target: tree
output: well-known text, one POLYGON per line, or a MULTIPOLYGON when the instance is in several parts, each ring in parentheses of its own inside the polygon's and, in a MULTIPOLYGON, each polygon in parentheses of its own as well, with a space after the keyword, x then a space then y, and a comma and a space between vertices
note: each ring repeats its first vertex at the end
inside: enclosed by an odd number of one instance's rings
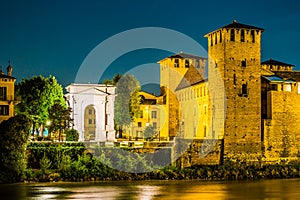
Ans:
POLYGON ((146 127, 144 131, 144 137, 146 140, 150 140, 153 139, 157 132, 156 132, 155 128, 151 125, 150 125, 146 127))
POLYGON ((48 127, 49 127, 49 135, 51 139, 51 133, 57 133, 57 131, 59 135, 58 136, 59 142, 61 139, 61 134, 70 127, 70 122, 71 124, 72 120, 70 116, 71 112, 71 108, 69 108, 65 105, 67 104, 62 104, 58 99, 49 109, 49 119, 50 123, 48 127))
POLYGON ((17 115, 14 117, 12 117, 5 121, 3 121, 0 125, 0 182, 5 183, 18 182, 21 178, 24 171, 26 167, 26 159, 25 152, 27 144, 29 137, 29 133, 32 122, 29 118, 24 115, 17 115))
POLYGON ((108 79, 106 79, 103 81, 103 85, 104 84, 116 85, 118 82, 122 77, 122 75, 120 74, 115 74, 112 80, 108 79))
POLYGON ((56 100, 59 100, 62 104, 66 102, 63 97, 63 90, 61 85, 57 81, 53 75, 48 78, 41 76, 35 76, 30 79, 24 79, 16 85, 16 96, 21 97, 21 102, 15 106, 15 110, 16 114, 23 114, 29 117, 34 123, 34 129, 36 125, 44 125, 48 119, 49 115, 48 110, 53 105, 56 100))
POLYGON ((123 126, 130 125, 134 118, 134 114, 137 113, 140 107, 140 97, 139 95, 140 87, 139 83, 133 75, 127 74, 125 75, 119 79, 116 86, 116 95, 114 107, 115 122, 119 128, 119 134, 122 138, 122 134, 123 126))

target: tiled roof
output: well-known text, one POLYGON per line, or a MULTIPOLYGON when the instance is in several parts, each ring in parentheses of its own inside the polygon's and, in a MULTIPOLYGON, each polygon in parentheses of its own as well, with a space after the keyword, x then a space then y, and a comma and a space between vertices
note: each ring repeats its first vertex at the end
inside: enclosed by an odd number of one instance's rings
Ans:
POLYGON ((201 75, 197 68, 193 67, 195 66, 190 66, 190 67, 185 74, 180 83, 176 89, 176 91, 190 86, 201 82, 205 81, 204 75, 201 75))
POLYGON ((300 82, 300 71, 277 71, 279 72, 274 72, 275 74, 276 75, 284 79, 295 80, 293 81, 300 82))
POLYGON ((291 83, 296 82, 292 79, 288 79, 274 75, 272 76, 262 76, 262 77, 271 82, 284 83, 291 83))
POLYGON ((221 28, 238 28, 251 29, 263 30, 261 31, 265 30, 264 29, 257 27, 253 26, 240 23, 236 22, 236 21, 235 19, 232 23, 227 25, 221 28))
POLYGON ((15 78, 14 77, 2 74, 0 74, 0 78, 4 78, 17 79, 15 78))
POLYGON ((144 96, 145 99, 151 99, 155 100, 156 98, 156 96, 147 92, 143 91, 140 91, 139 94, 140 96, 144 96))
POLYGON ((207 59, 199 56, 198 56, 190 54, 182 53, 177 53, 179 54, 175 54, 168 57, 169 58, 185 58, 200 59, 207 59))
POLYGON ((294 66, 294 65, 286 63, 271 59, 268 60, 261 63, 263 65, 272 65, 287 66, 294 66))

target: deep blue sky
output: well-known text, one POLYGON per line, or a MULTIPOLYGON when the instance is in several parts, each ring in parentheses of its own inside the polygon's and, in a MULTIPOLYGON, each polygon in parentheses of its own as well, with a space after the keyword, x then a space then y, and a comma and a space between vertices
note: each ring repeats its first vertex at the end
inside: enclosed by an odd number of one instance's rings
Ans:
MULTIPOLYGON (((120 32, 139 27, 162 27, 176 30, 190 36, 206 48, 207 42, 203 35, 222 26, 231 23, 234 18, 239 22, 265 28, 262 41, 262 61, 270 58, 293 64, 300 69, 300 10, 298 1, 282 0, 264 1, 260 0, 244 1, 220 1, 216 0, 208 1, 179 1, 175 0, 169 1, 145 1, 141 0, 105 1, 96 0, 90 1, 58 1, 54 0, 48 1, 35 0, 19 1, 0 1, 0 23, 1 27, 0 38, 0 64, 5 71, 9 59, 14 67, 13 75, 19 80, 41 74, 45 76, 54 75, 64 87, 73 82, 78 69, 88 53, 102 41, 120 32)), ((112 77, 114 73, 120 72, 122 73, 132 66, 149 62, 156 62, 170 53, 159 51, 153 51, 145 52, 141 51, 123 56, 111 65, 105 77, 112 77)))

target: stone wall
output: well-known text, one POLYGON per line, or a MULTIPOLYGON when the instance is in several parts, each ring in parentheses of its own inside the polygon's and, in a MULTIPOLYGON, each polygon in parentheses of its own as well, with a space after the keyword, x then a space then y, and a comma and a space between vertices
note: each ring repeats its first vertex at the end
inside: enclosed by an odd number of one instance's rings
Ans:
POLYGON ((277 91, 268 91, 268 119, 263 120, 263 128, 264 136, 263 134, 264 146, 264 153, 266 161, 277 161, 281 159, 299 159, 300 155, 300 115, 300 95, 296 93, 291 92, 277 91))

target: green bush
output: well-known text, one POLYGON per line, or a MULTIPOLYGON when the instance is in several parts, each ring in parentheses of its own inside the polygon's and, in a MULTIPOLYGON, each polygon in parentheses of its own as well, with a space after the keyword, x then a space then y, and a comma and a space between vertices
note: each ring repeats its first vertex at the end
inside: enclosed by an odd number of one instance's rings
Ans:
POLYGON ((16 182, 20 181, 24 173, 26 166, 26 158, 25 151, 26 147, 29 137, 29 132, 31 124, 31 120, 24 115, 18 115, 5 121, 3 121, 0 125, 0 183, 9 183, 16 182))

